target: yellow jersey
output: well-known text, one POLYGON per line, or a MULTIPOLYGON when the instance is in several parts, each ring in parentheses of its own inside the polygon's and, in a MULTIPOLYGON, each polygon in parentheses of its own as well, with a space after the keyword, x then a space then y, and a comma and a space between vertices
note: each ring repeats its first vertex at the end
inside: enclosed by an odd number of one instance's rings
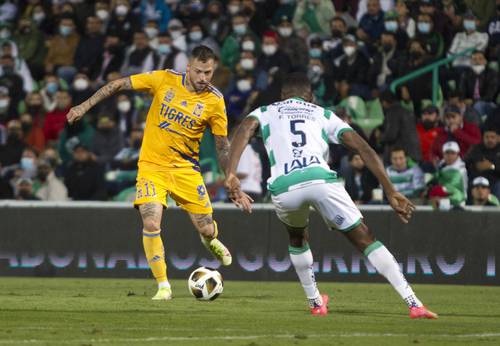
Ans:
POLYGON ((195 171, 200 171, 199 160, 199 148, 202 136, 207 125, 211 127, 213 135, 227 136, 227 119, 223 95, 210 84, 205 91, 200 93, 190 92, 186 87, 186 74, 170 70, 160 70, 130 76, 133 89, 146 91, 153 95, 153 100, 147 115, 146 124, 139 160, 139 169, 149 170, 164 171, 174 168, 187 168, 192 167, 195 171))

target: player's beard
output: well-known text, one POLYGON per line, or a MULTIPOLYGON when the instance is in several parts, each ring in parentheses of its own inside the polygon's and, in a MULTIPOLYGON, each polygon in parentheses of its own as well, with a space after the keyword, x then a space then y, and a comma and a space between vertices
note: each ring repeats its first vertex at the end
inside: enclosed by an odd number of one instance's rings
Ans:
POLYGON ((190 85, 192 86, 196 93, 200 93, 206 90, 208 83, 203 84, 201 83, 195 83, 191 78, 189 74, 188 73, 188 77, 190 85))

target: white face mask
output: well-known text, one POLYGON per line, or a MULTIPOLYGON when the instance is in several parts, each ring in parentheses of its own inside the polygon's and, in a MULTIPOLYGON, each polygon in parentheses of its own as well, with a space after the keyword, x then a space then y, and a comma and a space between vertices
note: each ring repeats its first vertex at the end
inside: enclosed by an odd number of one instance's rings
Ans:
POLYGON ((11 34, 9 29, 3 28, 5 29, 0 30, 0 37, 1 39, 5 39, 9 38, 11 34))
POLYGON ((251 85, 250 81, 246 79, 242 79, 237 81, 237 86, 238 90, 242 92, 246 92, 250 90, 251 89, 251 85))
POLYGON ((277 46, 273 44, 265 44, 264 46, 263 44, 262 50, 265 55, 270 56, 275 54, 277 50, 277 46))
POLYGON ((129 10, 127 6, 125 5, 118 5, 115 9, 116 14, 119 16, 126 16, 129 10))
POLYGON ((480 74, 485 70, 485 66, 483 65, 472 65, 471 67, 475 74, 479 75, 480 74))
POLYGON ((356 48, 351 46, 346 46, 348 47, 344 47, 345 54, 349 57, 353 56, 356 50, 356 48))
POLYGON ((33 20, 37 23, 39 23, 45 19, 45 13, 43 12, 38 12, 33 14, 33 20))
POLYGON ((242 68, 245 70, 252 70, 254 67, 254 61, 253 59, 245 58, 243 59, 241 59, 240 63, 242 68))
POLYGON ((78 78, 74 80, 73 85, 74 89, 78 91, 84 90, 88 88, 89 84, 89 81, 86 79, 82 78, 78 78))
POLYGON ((159 32, 157 28, 151 27, 146 27, 144 30, 146 34, 149 39, 153 39, 156 38, 159 32))
POLYGON ((237 25, 233 25, 233 29, 236 34, 240 36, 245 34, 247 29, 247 28, 246 24, 235 24, 237 25))
POLYGON ((229 5, 228 8, 228 10, 231 15, 235 15, 239 10, 239 5, 229 5))
POLYGON ((103 9, 99 9, 101 10, 96 11, 96 16, 102 20, 102 21, 106 21, 109 17, 109 11, 103 9))
POLYGON ((246 51, 254 51, 255 47, 255 43, 252 41, 247 41, 249 40, 242 42, 242 49, 246 51))
POLYGON ((292 35, 293 31, 292 27, 279 27, 278 29, 278 33, 283 37, 288 37, 292 35))
POLYGON ((202 32, 200 31, 192 31, 194 32, 190 32, 189 35, 190 40, 194 42, 200 42, 202 40, 203 36, 202 32))
POLYGON ((3 109, 8 108, 9 104, 10 103, 8 98, 4 98, 0 99, 0 109, 3 109))
POLYGON ((182 31, 180 30, 171 30, 170 33, 171 36, 173 40, 174 40, 182 36, 182 31))
POLYGON ((126 113, 130 111, 131 107, 131 102, 127 100, 122 101, 118 102, 117 107, 120 112, 126 113))

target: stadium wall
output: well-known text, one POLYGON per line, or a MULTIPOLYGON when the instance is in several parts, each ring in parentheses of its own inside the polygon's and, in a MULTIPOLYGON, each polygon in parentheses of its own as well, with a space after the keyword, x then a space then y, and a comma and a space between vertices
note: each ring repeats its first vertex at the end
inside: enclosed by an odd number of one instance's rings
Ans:
MULTIPOLYGON (((0 276, 111 277, 125 277, 148 278, 150 274, 143 254, 140 217, 127 203, 56 203, 0 202, 0 276)), ((410 282, 425 283, 500 285, 500 212, 491 210, 448 212, 436 212, 426 208, 418 209, 409 225, 403 225, 388 207, 362 208, 366 223, 393 253, 410 282)), ((249 280, 296 280, 296 275, 288 257, 286 233, 269 205, 257 205, 252 215, 245 215, 235 208, 227 206, 215 207, 214 216, 221 230, 221 238, 233 252, 233 264, 229 268, 219 268, 226 279, 249 280)), ((383 280, 361 254, 354 249, 341 234, 327 229, 318 215, 312 212, 310 223, 311 235, 310 243, 314 254, 317 279, 322 281, 379 282, 383 280)), ((199 266, 219 267, 202 245, 187 215, 179 208, 171 208, 165 214, 162 227, 170 278, 187 278, 191 270, 199 266)))

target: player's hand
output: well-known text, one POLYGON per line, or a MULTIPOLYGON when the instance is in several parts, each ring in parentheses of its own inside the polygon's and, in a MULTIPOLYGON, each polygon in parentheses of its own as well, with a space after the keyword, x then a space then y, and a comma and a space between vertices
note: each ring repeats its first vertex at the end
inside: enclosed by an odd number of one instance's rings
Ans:
POLYGON ((77 105, 79 106, 72 107, 66 116, 69 124, 72 124, 77 121, 81 119, 86 112, 86 109, 81 105, 77 105))
POLYGON ((248 213, 252 213, 252 204, 254 201, 249 195, 244 192, 240 191, 236 193, 235 193, 231 199, 234 204, 243 211, 248 213))
POLYGON ((411 217, 415 207, 405 196, 398 192, 395 192, 387 196, 389 202, 391 206, 398 215, 403 223, 408 223, 411 217))

